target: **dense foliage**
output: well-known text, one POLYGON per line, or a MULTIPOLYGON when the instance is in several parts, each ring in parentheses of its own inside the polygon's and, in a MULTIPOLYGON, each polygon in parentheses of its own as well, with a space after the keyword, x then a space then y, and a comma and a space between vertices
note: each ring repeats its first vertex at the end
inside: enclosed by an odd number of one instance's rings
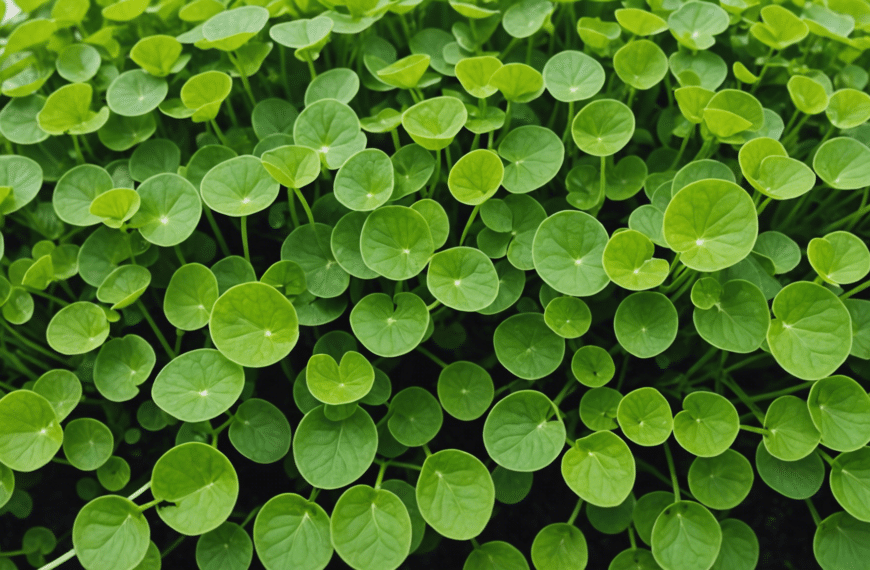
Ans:
POLYGON ((868 1, 636 0, 605 2, 386 0, 18 0, 23 12, 2 27, 0 135, 0 259, 0 570, 79 564, 87 570, 150 570, 168 568, 302 570, 428 568, 574 570, 750 570, 756 567, 855 570, 870 560, 870 367, 870 301, 861 298, 870 270, 870 126, 868 1))

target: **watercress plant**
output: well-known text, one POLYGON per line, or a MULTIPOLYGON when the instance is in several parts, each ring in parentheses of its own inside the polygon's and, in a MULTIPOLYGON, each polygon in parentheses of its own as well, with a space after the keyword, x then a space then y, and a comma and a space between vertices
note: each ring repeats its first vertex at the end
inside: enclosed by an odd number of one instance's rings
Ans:
POLYGON ((870 302, 863 291, 870 286, 870 97, 867 93, 870 4, 865 1, 663 0, 582 1, 518 0, 18 0, 22 13, 0 26, 0 136, 0 529, 0 570, 81 566, 87 570, 154 570, 160 568, 303 570, 428 568, 574 570, 750 570, 757 567, 861 569, 870 555, 870 302))

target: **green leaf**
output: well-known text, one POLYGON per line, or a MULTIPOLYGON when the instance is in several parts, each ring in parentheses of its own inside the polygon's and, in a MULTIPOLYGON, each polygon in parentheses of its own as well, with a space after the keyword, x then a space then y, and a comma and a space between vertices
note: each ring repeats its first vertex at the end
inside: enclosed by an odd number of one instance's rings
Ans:
POLYGON ((628 393, 621 399, 617 411, 617 420, 625 436, 636 444, 649 447, 663 444, 670 437, 673 426, 673 419, 671 410, 667 401, 659 391, 651 387, 643 387, 628 393))
POLYGON ((203 200, 209 208, 222 214, 235 217, 247 216, 268 208, 278 196, 279 186, 258 158, 248 155, 243 155, 223 162, 216 166, 206 174, 202 181, 201 190, 203 200))
POLYGON ((597 387, 586 392, 581 399, 579 412, 581 420, 588 428, 594 431, 614 430, 618 425, 616 421, 618 406, 623 396, 618 391, 608 387, 597 387))
POLYGON ((720 525, 722 532, 722 542, 718 557, 711 570, 723 570, 727 569, 740 570, 751 570, 757 566, 760 548, 758 539, 751 527, 737 519, 725 519, 720 521, 720 525))
POLYGON ((544 92, 544 79, 540 72, 528 65, 521 63, 509 63, 499 68, 492 74, 489 84, 499 90, 508 102, 527 103, 539 97, 544 92))
POLYGON ((396 281, 408 279, 420 273, 427 264, 434 251, 434 243, 426 219, 413 209, 402 206, 384 206, 371 213, 366 220, 360 237, 362 258, 366 266, 383 276, 396 281))
POLYGON ((761 42, 773 49, 781 50, 804 39, 809 33, 807 25, 799 17, 789 10, 778 5, 768 5, 761 9, 760 13, 762 21, 754 23, 750 29, 750 33, 761 42))
POLYGON ((110 304, 112 310, 122 309, 134 303, 144 292, 151 283, 151 275, 149 270, 137 265, 125 265, 119 267, 110 273, 97 290, 97 298, 102 302, 110 304))
POLYGON ((787 372, 803 380, 816 380, 829 376, 844 362, 849 353, 851 345, 851 319, 848 311, 840 300, 830 291, 819 285, 806 282, 796 282, 788 285, 778 293, 772 305, 774 318, 766 335, 772 355, 787 372))
POLYGON ((557 412, 553 403, 543 394, 534 390, 522 390, 511 394, 498 402, 489 413, 483 429, 483 440, 488 454, 498 464, 513 471, 526 472, 537 471, 552 463, 563 449, 566 435, 565 426, 557 412))
POLYGON ((668 71, 668 62, 667 57, 660 47, 650 40, 643 39, 630 42, 617 51, 613 57, 614 69, 621 80, 633 89, 644 90, 650 89, 663 80, 668 71))
POLYGON ((497 297, 499 285, 497 273, 491 261, 481 251, 467 247, 458 247, 442 251, 432 256, 427 275, 427 287, 434 297, 448 307, 461 311, 473 312, 489 306, 497 297))
POLYGON ((251 398, 242 403, 237 409, 234 415, 235 420, 230 426, 228 433, 231 443, 241 454, 257 463, 266 464, 275 462, 283 458, 289 450, 291 442, 291 427, 285 415, 275 406, 267 401, 256 398, 251 398))
POLYGON ((235 523, 225 522, 219 527, 200 536, 197 542, 195 554, 197 565, 203 570, 247 570, 253 558, 253 545, 250 537, 242 527, 235 523))
POLYGON ((814 383, 807 399, 808 410, 813 423, 821 434, 821 444, 840 452, 851 452, 864 447, 870 440, 870 423, 868 419, 870 412, 870 397, 857 381, 845 376, 830 376, 814 383))
POLYGON ((630 229, 613 234, 603 251, 602 256, 603 267, 608 277, 621 287, 633 291, 648 289, 661 285, 669 274, 669 264, 666 260, 652 257, 655 249, 652 241, 641 232, 630 229))
POLYGON ((396 61, 378 70, 377 75, 378 79, 389 85, 403 89, 411 89, 415 88, 428 68, 430 63, 430 56, 425 54, 413 54, 396 61))
POLYGON ((105 124, 109 117, 109 107, 103 107, 97 112, 91 111, 90 107, 93 94, 93 87, 88 83, 73 83, 64 86, 53 92, 47 99, 42 109, 37 116, 38 125, 45 132, 51 135, 71 134, 76 135, 91 133, 96 131, 105 124))
POLYGON ((72 536, 74 549, 79 562, 88 570, 134 570, 146 556, 150 541, 150 527, 144 515, 132 501, 119 496, 110 495, 97 498, 89 502, 80 510, 75 519, 72 536))
POLYGON ((373 462, 378 444, 377 430, 374 423, 368 413, 359 407, 348 417, 340 421, 332 421, 325 416, 324 407, 320 406, 307 413, 297 427, 293 445, 293 454, 297 468, 304 479, 314 486, 324 489, 336 489, 349 485, 361 477, 373 462))
POLYGON ((158 34, 140 39, 132 48, 130 52, 130 58, 145 71, 152 76, 165 77, 171 73, 182 51, 182 44, 172 36, 158 34))
POLYGON ((593 388, 602 386, 610 381, 615 373, 615 366, 612 358, 608 352, 599 346, 588 345, 578 349, 574 354, 571 361, 571 369, 574 376, 581 384, 593 388))
POLYGON ((208 324, 213 306, 218 297, 218 283, 214 274, 203 265, 196 263, 189 263, 176 270, 169 282, 164 299, 163 309, 168 321, 175 327, 185 331, 197 330, 208 324))
POLYGON ((640 539, 648 546, 651 542, 651 537, 653 528, 656 520, 661 513, 674 502, 674 496, 672 492, 658 491, 653 491, 644 495, 638 499, 632 514, 632 521, 640 539))
POLYGON ((459 100, 452 97, 441 96, 428 99, 411 107, 404 112, 402 118, 402 126, 415 142, 427 150, 436 151, 447 147, 465 123, 468 115, 464 106, 459 100))
POLYGON ((702 338, 717 348, 737 353, 750 353, 760 347, 769 328, 770 316, 765 296, 760 289, 748 281, 740 280, 732 280, 723 284, 719 294, 715 299, 711 298, 709 307, 696 306, 693 315, 695 327, 702 338))
POLYGON ((562 211, 551 216, 542 222, 535 233, 532 248, 535 269, 541 278, 556 291, 568 295, 581 297, 590 296, 603 290, 610 281, 603 268, 603 252, 608 240, 607 232, 600 222, 584 212, 562 211))
POLYGON ((138 228, 143 237, 149 242, 162 247, 169 247, 181 244, 191 236, 200 220, 202 209, 202 202, 196 188, 186 179, 176 174, 165 173, 152 176, 141 184, 137 190, 141 199, 141 203, 139 209, 130 221, 131 225, 138 228))
POLYGON ((651 358, 665 351, 675 340, 678 329, 678 314, 672 302, 663 294, 656 292, 641 292, 631 294, 621 302, 615 314, 613 324, 617 340, 623 348, 631 354, 640 358, 651 358))
POLYGON ((680 190, 670 202, 664 216, 664 235, 669 246, 681 255, 680 261, 690 268, 699 271, 711 272, 730 267, 750 254, 758 233, 758 220, 752 200, 747 192, 732 182, 710 179, 692 183, 680 190))
POLYGON ((189 442, 174 447, 162 455, 154 465, 151 490, 155 498, 174 504, 157 507, 157 513, 168 526, 181 534, 192 536, 203 534, 220 526, 232 512, 237 500, 239 489, 238 477, 232 465, 223 453, 208 445, 196 442, 189 442))
POLYGON ((857 127, 865 123, 870 117, 870 95, 856 89, 846 88, 837 91, 830 95, 827 108, 825 110, 827 118, 834 127, 841 129, 849 129, 857 127))
POLYGON ((535 537, 531 547, 531 558, 536 570, 561 570, 568 568, 584 569, 588 562, 588 549, 587 542, 582 532, 573 525, 562 523, 551 523, 540 530, 535 537))
POLYGON ((499 89, 490 83, 494 73, 504 65, 498 58, 491 56, 479 56, 477 57, 468 57, 461 60, 456 64, 455 73, 462 86, 472 97, 485 98, 494 94, 499 89))
POLYGON ((870 524, 858 520, 844 512, 838 512, 826 518, 817 526, 813 542, 813 551, 817 562, 823 570, 834 570, 851 566, 860 566, 870 553, 869 541, 870 537, 870 524))
POLYGON ((38 378, 31 388, 35 392, 45 398, 51 405, 59 421, 63 421, 80 402, 82 394, 82 385, 79 379, 72 372, 62 369, 48 370, 38 378))
POLYGON ((0 187, 8 188, 6 195, 0 202, 0 213, 5 215, 17 211, 32 201, 37 195, 43 181, 43 171, 37 162, 27 157, 10 155, 0 157, 0 187))
POLYGON ((220 109, 221 104, 231 92, 233 82, 230 76, 222 72, 216 71, 205 71, 189 78, 181 88, 180 97, 184 106, 193 111, 190 119, 196 123, 214 120, 220 109))
POLYGON ((319 297, 330 298, 341 295, 349 285, 350 277, 333 255, 331 248, 332 231, 328 225, 318 223, 301 225, 294 230, 285 240, 281 248, 281 260, 296 262, 304 272, 307 286, 310 293, 319 297))
POLYGON ((359 78, 353 70, 338 67, 319 75, 310 82, 305 92, 304 102, 306 106, 319 100, 328 98, 335 99, 347 105, 359 91, 359 78))
POLYGON ((688 472, 688 479, 690 491, 698 501, 710 508, 720 510, 726 510, 734 508, 744 501, 750 492, 754 478, 754 474, 751 463, 741 453, 728 449, 721 454, 714 457, 699 457, 694 460, 688 472))
POLYGON ((823 461, 818 454, 812 453, 803 458, 796 461, 784 461, 771 455, 764 442, 759 442, 755 457, 755 465, 762 480, 772 489, 789 498, 799 500, 810 498, 819 491, 824 481, 825 470, 823 461))
POLYGON ((852 233, 844 231, 837 231, 828 234, 821 238, 813 238, 807 248, 807 256, 810 263, 823 281, 836 285, 856 283, 865 277, 870 273, 870 252, 865 242, 852 233))
POLYGON ((867 162, 870 157, 870 148, 855 139, 844 137, 837 137, 829 140, 820 146, 813 159, 813 168, 820 178, 833 188, 844 190, 858 189, 870 185, 870 167, 867 162))
POLYGON ((335 405, 347 404, 358 401, 368 393, 374 382, 375 376, 374 369, 365 357, 354 351, 348 351, 341 358, 340 363, 336 363, 332 356, 324 354, 316 354, 309 359, 306 369, 306 381, 311 394, 318 400, 326 404, 335 405))
POLYGON ((416 192, 425 186, 435 169, 435 161, 431 154, 421 146, 416 144, 404 145, 391 158, 394 171, 394 189, 390 200, 394 201, 416 192))
POLYGON ((64 432, 63 450, 66 458, 74 467, 83 471, 91 471, 95 470, 104 464, 112 454, 114 443, 113 435, 110 429, 100 421, 90 418, 77 418, 66 425, 64 432))
POLYGON ((495 491, 491 476, 485 466, 475 457, 465 452, 453 449, 445 449, 427 457, 420 473, 416 488, 416 496, 421 514, 427 523, 441 535, 454 540, 468 540, 479 535, 490 520, 495 500, 495 491))
POLYGON ((308 501, 296 494, 284 493, 273 497, 264 505, 256 517, 253 528, 253 539, 258 558, 267 570, 280 570, 286 568, 297 568, 301 570, 322 570, 328 565, 333 553, 330 531, 330 518, 321 506, 308 501))
POLYGON ((544 66, 543 73, 544 82, 547 89, 554 98, 563 102, 568 102, 584 100, 596 95, 604 85, 605 75, 603 67, 594 59, 580 51, 566 50, 551 57, 544 66))
POLYGON ((101 466, 97 470, 97 476, 100 483, 106 490, 114 492, 121 490, 129 483, 131 472, 130 467, 126 460, 116 456, 112 456, 101 466))
POLYGON ((384 293, 371 293, 356 303, 350 314, 350 324, 355 336, 368 349, 380 357, 393 357, 408 353, 420 343, 425 335, 429 322, 429 313, 424 302, 417 295, 410 293, 400 293, 392 299, 384 293))
POLYGON ((722 543, 722 532, 718 521, 704 506, 692 501, 679 501, 666 508, 658 517, 652 532, 652 551, 656 561, 664 567, 674 570, 705 568, 710 568, 716 560, 722 543))
POLYGON ((547 305, 544 312, 545 322, 550 329, 561 337, 569 339, 578 338, 587 332, 591 324, 591 313, 585 302, 574 297, 563 296, 552 299, 547 305))
POLYGON ((183 421, 198 422, 216 418, 229 409, 240 396, 244 387, 244 371, 241 366, 231 361, 215 349, 198 349, 183 354, 173 360, 163 368, 154 380, 151 393, 154 402, 167 413, 183 421))
POLYGON ((565 351, 565 341, 547 327, 543 314, 535 313, 523 313, 507 318, 498 325, 493 336, 493 342, 497 359, 508 371, 520 378, 527 380, 536 380, 552 374, 562 362, 565 351))
POLYGON ((337 501, 332 514, 330 529, 333 543, 338 554, 350 567, 359 570, 393 570, 399 567, 409 554, 412 537, 410 516, 403 502, 392 492, 363 485, 357 485, 346 490, 337 501))
POLYGON ((390 404, 390 416, 388 422, 388 427, 391 434, 400 444, 409 447, 418 447, 426 444, 432 440, 439 432, 443 422, 443 415, 439 403, 430 392, 422 388, 414 386, 404 389, 395 395, 390 404))
POLYGON ((95 76, 99 69, 101 62, 100 54, 94 47, 84 44, 73 44, 64 48, 59 54, 55 64, 59 75, 71 83, 82 82, 86 82, 95 76))
POLYGON ((500 159, 494 152, 484 149, 478 149, 462 156, 451 169, 448 179, 448 186, 451 193, 456 200, 466 205, 477 206, 481 205, 494 195, 500 186, 504 177, 505 169, 500 159))
POLYGON ((27 390, 16 390, 0 398, 0 463, 15 471, 32 472, 47 464, 61 447, 63 439, 63 432, 51 403, 38 393, 27 390))
POLYGON ((690 394, 683 399, 683 409, 674 418, 674 436, 677 442, 690 453, 699 457, 715 457, 725 452, 735 442, 739 429, 739 416, 733 404, 722 396, 712 392, 697 391, 690 394))
POLYGON ((37 120, 37 116, 44 106, 45 97, 37 94, 11 99, 0 112, 0 133, 11 142, 18 144, 36 144, 47 139, 49 135, 40 128, 37 120))
POLYGON ((504 176, 501 184, 510 192, 516 194, 525 194, 544 186, 554 178, 563 164, 565 150, 562 143, 554 132, 546 128, 530 125, 513 128, 498 147, 498 155, 509 163, 504 169, 504 176))
POLYGON ((621 26, 632 34, 640 36, 649 36, 659 34, 668 29, 668 23, 663 19, 657 15, 638 8, 623 8, 615 11, 614 16, 621 26))
POLYGON ((69 355, 84 354, 102 345, 109 334, 109 325, 104 311, 98 306, 92 303, 83 301, 70 304, 59 311, 53 316, 47 327, 46 336, 49 346, 56 351, 62 354, 69 355))
POLYGON ((616 507, 628 497, 634 485, 636 473, 634 459, 626 443, 618 436, 608 431, 600 431, 576 440, 575 444, 564 454, 561 465, 561 471, 566 483, 580 498, 589 503, 601 507, 616 507))
POLYGON ((334 170, 339 168, 352 156, 366 147, 366 136, 361 131, 358 117, 350 107, 334 99, 324 99, 310 104, 300 113, 293 126, 293 136, 296 144, 315 150, 329 169, 334 170))
POLYGON ((763 424, 769 433, 763 436, 763 441, 768 451, 775 457, 784 461, 796 461, 805 457, 814 451, 820 440, 820 433, 813 423, 805 402, 794 396, 781 396, 772 402, 766 412, 763 424))
POLYGON ((367 149, 359 152, 350 157, 339 169, 336 175, 334 185, 334 194, 338 201, 349 209, 357 211, 368 211, 376 209, 389 201, 394 189, 394 172, 388 155, 379 149, 367 149))
POLYGON ((787 89, 793 103, 798 110, 805 114, 812 115, 822 113, 828 107, 828 95, 822 85, 809 77, 799 75, 795 75, 790 78, 787 84, 787 89))
POLYGON ((293 306, 285 296, 270 286, 262 283, 245 283, 231 288, 221 295, 214 304, 209 322, 209 329, 216 347, 226 357, 242 366, 262 367, 274 364, 288 355, 299 339, 299 326, 297 314, 293 306))
POLYGON ((168 92, 168 86, 167 81, 142 70, 130 70, 118 76, 109 87, 106 93, 106 101, 112 112, 122 116, 139 116, 153 111, 165 99, 168 92))
POLYGON ((692 1, 683 4, 675 11, 669 15, 667 22, 671 32, 680 44, 692 50, 705 50, 713 46, 715 42, 714 36, 723 33, 728 29, 729 21, 727 12, 719 6, 705 2, 692 1))
POLYGON ((491 541, 478 546, 470 553, 464 565, 462 570, 530 570, 524 555, 515 546, 503 541, 491 541))
POLYGON ((438 399, 446 412, 457 419, 464 421, 472 421, 482 416, 491 405, 494 395, 494 387, 492 379, 487 371, 475 363, 466 361, 457 361, 444 368, 439 375, 437 386, 438 399))
POLYGON ((202 27, 202 34, 208 48, 215 48, 222 51, 233 51, 238 49, 246 43, 265 27, 270 15, 267 9, 260 6, 250 5, 227 10, 214 15, 205 22, 202 27))
POLYGON ((618 101, 611 99, 601 99, 588 104, 574 117, 571 128, 572 136, 575 143, 583 152, 597 157, 613 155, 627 145, 635 131, 635 118, 630 108, 618 101))

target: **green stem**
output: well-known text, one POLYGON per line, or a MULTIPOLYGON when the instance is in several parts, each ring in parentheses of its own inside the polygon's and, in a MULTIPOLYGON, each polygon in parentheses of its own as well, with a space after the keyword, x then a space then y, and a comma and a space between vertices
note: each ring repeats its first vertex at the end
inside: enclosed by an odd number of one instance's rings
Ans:
POLYGON ((855 287, 849 291, 842 294, 838 297, 842 300, 845 300, 862 291, 870 287, 870 280, 869 280, 855 287))
POLYGON ((150 480, 138 489, 133 493, 127 497, 128 500, 133 501, 143 494, 151 488, 151 482, 150 480))
POLYGON ((399 134, 397 129, 395 129, 391 131, 391 136, 394 146, 396 153, 400 150, 402 146, 400 140, 399 134))
POLYGON ((675 502, 680 502, 680 492, 678 479, 673 458, 668 444, 666 441, 663 445, 670 474, 673 491, 675 498, 675 502))
POLYGON ((78 135, 71 135, 77 159, 77 164, 85 164, 85 159, 82 152, 79 141, 78 135))
POLYGON ((69 303, 59 298, 39 290, 35 289, 31 287, 24 287, 27 292, 34 295, 50 300, 64 307, 70 304, 69 303))
POLYGON ((605 195, 606 187, 606 157, 601 155, 600 160, 600 180, 599 201, 604 199, 605 195))
POLYGON ((693 365, 686 373, 686 377, 691 377, 698 370, 711 358, 717 353, 719 349, 715 347, 711 347, 702 357, 696 361, 693 365))
POLYGON ((757 81, 754 83, 750 89, 750 93, 754 93, 761 84, 764 76, 770 64, 771 59, 775 50, 774 48, 770 48, 766 59, 757 77, 757 81))
POLYGON ((426 454, 427 458, 431 456, 432 454, 431 450, 429 449, 428 444, 424 444, 422 447, 425 454, 426 454))
POLYGON ((244 528, 251 520, 253 520, 262 507, 262 504, 253 509, 239 525, 244 528))
POLYGON ((247 216, 241 216, 241 233, 243 248, 244 256, 247 262, 250 264, 251 260, 249 248, 247 226, 247 216))
POLYGON ((320 492, 320 489, 316 487, 313 487, 309 497, 308 501, 311 502, 315 501, 320 492))
POLYGON ((637 548, 637 546, 634 529, 633 528, 630 524, 627 530, 628 530, 629 539, 632 550, 637 548))
POLYGON ((435 165, 434 175, 430 187, 427 197, 431 199, 433 198, 436 187, 439 181, 441 168, 441 149, 436 150, 435 165))
POLYGON ((567 522, 568 525, 573 525, 575 522, 579 514, 581 509, 584 502, 583 499, 578 499, 578 500, 567 522))
POLYGON ((863 216, 870 212, 870 205, 867 204, 868 200, 868 191, 870 188, 865 188, 862 195, 862 200, 858 209, 852 213, 832 223, 825 227, 822 233, 826 234, 844 225, 849 225, 848 230, 852 228, 863 216))
POLYGON ((760 424, 764 425, 764 415, 758 407, 740 387, 731 379, 730 379, 725 372, 722 376, 721 381, 733 392, 737 395, 740 400, 750 409, 758 420, 760 424))
POLYGON ((810 512, 814 522, 817 527, 821 524, 821 518, 812 501, 809 497, 805 501, 810 512))
POLYGON ((282 86, 283 86, 285 93, 285 97, 288 101, 292 99, 290 87, 287 74, 286 47, 283 45, 279 45, 279 53, 280 61, 282 86))
POLYGON ((390 463, 389 461, 381 462, 375 483, 374 488, 376 489, 380 489, 386 470, 390 463))
POLYGON ((186 265, 187 262, 179 245, 175 245, 174 247, 174 251, 178 259, 182 265, 186 265))
POLYGON ((669 170, 675 169, 678 165, 685 151, 690 140, 693 136, 695 131, 695 127, 694 122, 688 135, 684 137, 680 147, 677 155, 672 163, 669 168, 669 170))
POLYGON ((777 398, 784 395, 787 395, 807 389, 811 387, 813 383, 811 382, 805 382, 805 383, 793 386, 776 391, 750 397, 749 400, 755 402, 777 398))
POLYGON ((140 299, 137 299, 136 303, 160 343, 171 360, 175 358, 176 354, 171 347, 163 334, 157 326, 155 322, 149 313, 147 308, 140 299))
POLYGON ((388 463, 391 467, 395 467, 414 470, 417 471, 421 471, 422 467, 414 464, 403 462, 387 461, 376 459, 375 462, 379 464, 388 463))
POLYGON ((68 366, 68 362, 66 362, 53 353, 47 350, 41 346, 33 342, 21 335, 18 331, 13 328, 4 320, 0 318, 0 324, 18 340, 23 345, 59 363, 64 366, 68 366))
POLYGON ((137 507, 137 509, 140 513, 145 511, 154 506, 155 506, 161 502, 162 502, 162 499, 155 499, 151 501, 141 505, 137 507))
POLYGON ((312 226, 315 224, 313 214, 306 199, 304 197, 299 189, 293 188, 294 192, 301 204, 306 214, 307 219, 312 226))
POLYGON ((758 428, 751 426, 741 424, 739 427, 743 430, 746 431, 764 436, 769 436, 770 434, 769 430, 762 428, 758 428))
POLYGON ((448 364, 444 361, 425 348, 421 346, 417 346, 415 349, 429 358, 434 362, 443 368, 447 368, 448 364))
POLYGON ((825 462, 832 466, 834 462, 834 459, 828 454, 821 449, 822 448, 817 447, 815 451, 819 454, 820 457, 825 460, 825 462))
POLYGON ((571 135, 571 131, 573 120, 575 114, 574 109, 574 101, 568 101, 568 115, 565 128, 563 132, 562 139, 563 144, 568 144, 569 139, 571 135))
POLYGON ((760 216, 764 211, 768 205, 773 199, 772 197, 767 197, 757 208, 757 215, 760 216))
POLYGON ((440 301, 437 300, 432 303, 428 305, 427 306, 427 310, 430 312, 441 305, 440 301))
POLYGON ((176 340, 174 350, 176 354, 180 354, 182 341, 184 335, 184 331, 180 329, 176 329, 176 340))
POLYGON ((306 60, 309 70, 312 82, 317 76, 316 70, 313 63, 314 62, 310 58, 306 58, 306 60))
POLYGON ((565 398, 576 390, 578 386, 576 382, 573 377, 568 380, 562 389, 553 400, 553 404, 558 408, 561 403, 565 398))
POLYGON ((23 550, 19 550, 15 551, 10 551, 0 552, 0 558, 7 557, 11 557, 23 555, 27 554, 30 552, 23 550))
POLYGON ((465 226, 463 231, 459 243, 461 247, 475 219, 480 208, 480 205, 476 205, 473 209, 465 226))
POLYGON ((214 235, 225 258, 231 255, 228 247, 212 213, 208 207, 203 207, 203 210, 214 235))
POLYGON ((47 564, 46 564, 37 570, 52 570, 56 568, 65 562, 76 556, 75 548, 63 554, 63 555, 58 558, 47 564))
POLYGON ((253 109, 256 106, 257 102, 256 98, 253 93, 251 87, 249 80, 238 60, 231 52, 227 52, 228 56, 239 74, 245 91, 249 98, 253 109))
POLYGON ((215 120, 211 119, 209 122, 214 130, 217 137, 222 145, 229 147, 230 146, 222 131, 215 120))

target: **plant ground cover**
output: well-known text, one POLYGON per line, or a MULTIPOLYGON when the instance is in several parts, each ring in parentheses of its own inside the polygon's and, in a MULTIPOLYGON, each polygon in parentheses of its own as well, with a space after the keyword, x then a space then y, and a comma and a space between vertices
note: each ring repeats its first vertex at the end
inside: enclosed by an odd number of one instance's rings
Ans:
POLYGON ((866 0, 770 3, 753 0, 583 2, 451 0, 153 0, 21 0, 21 12, 0 27, 0 137, 0 528, 0 570, 25 568, 267 570, 462 568, 466 570, 749 570, 756 568, 863 569, 870 554, 870 299, 870 223, 869 5, 866 0))

